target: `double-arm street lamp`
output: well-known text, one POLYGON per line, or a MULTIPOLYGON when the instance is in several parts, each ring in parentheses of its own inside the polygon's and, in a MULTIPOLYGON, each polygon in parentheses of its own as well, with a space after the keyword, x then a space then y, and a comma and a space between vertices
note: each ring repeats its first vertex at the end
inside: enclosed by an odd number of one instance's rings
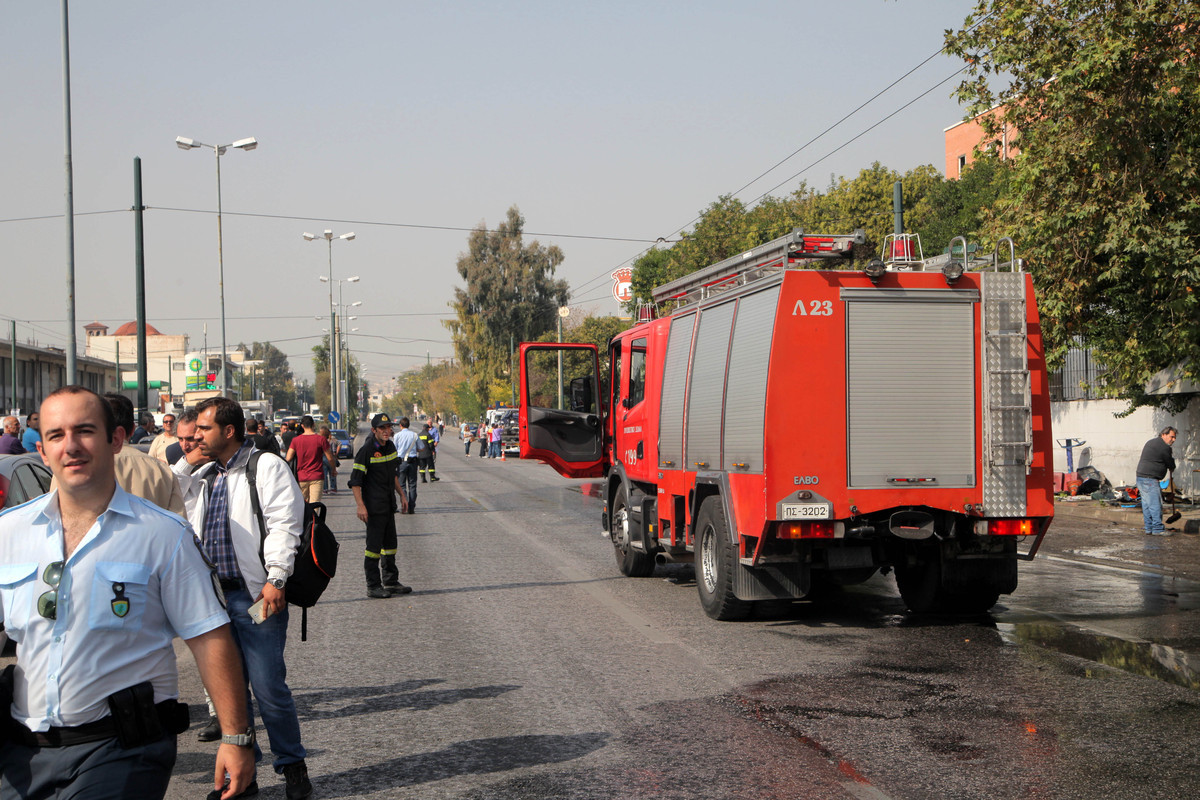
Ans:
POLYGON ((228 358, 226 335, 223 269, 222 212, 220 174, 220 158, 230 147, 247 151, 255 149, 258 144, 254 137, 249 137, 224 145, 211 145, 181 136, 176 139, 177 146, 185 151, 206 146, 214 151, 216 159, 218 249, 222 355, 221 366, 223 377, 223 396, 228 396, 230 388, 230 374, 226 366, 228 358))
MULTIPOLYGON (((337 381, 335 337, 336 325, 336 314, 333 299, 332 243, 335 239, 349 241, 355 239, 355 234, 351 232, 334 237, 331 230, 326 229, 321 236, 306 232, 302 234, 303 238, 310 242, 323 239, 327 242, 328 252, 329 275, 320 277, 321 281, 329 283, 330 329, 329 354, 330 388, 330 411, 338 411, 337 404, 337 381)), ((354 277, 351 281, 357 281, 358 277, 354 277)))

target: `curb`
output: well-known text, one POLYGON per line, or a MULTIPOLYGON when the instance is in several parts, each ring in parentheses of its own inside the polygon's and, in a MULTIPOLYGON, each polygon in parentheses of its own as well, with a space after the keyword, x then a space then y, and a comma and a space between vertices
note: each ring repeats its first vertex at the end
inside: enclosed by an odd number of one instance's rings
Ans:
MULTIPOLYGON (((1088 499, 1074 502, 1056 502, 1054 507, 1056 516, 1103 520, 1133 527, 1142 528, 1141 507, 1123 508, 1110 506, 1100 501, 1088 499)), ((1193 505, 1180 508, 1183 517, 1174 525, 1186 533, 1200 533, 1200 510, 1193 505)), ((1164 506, 1164 516, 1169 515, 1168 506, 1164 506)))

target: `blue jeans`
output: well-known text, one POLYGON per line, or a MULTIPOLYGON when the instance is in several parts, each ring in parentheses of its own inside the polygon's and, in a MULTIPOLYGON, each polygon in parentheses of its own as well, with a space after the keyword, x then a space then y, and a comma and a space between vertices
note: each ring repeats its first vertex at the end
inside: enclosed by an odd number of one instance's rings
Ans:
POLYGON ((329 491, 336 490, 336 479, 333 475, 328 464, 323 464, 323 491, 329 491))
MULTIPOLYGON (((225 595, 234 638, 242 657, 244 670, 249 686, 258 705, 274 758, 273 767, 280 774, 284 766, 305 760, 306 752, 301 742, 299 723, 294 701, 286 680, 284 653, 289 615, 286 609, 270 616, 261 624, 254 623, 247 612, 254 600, 245 589, 227 591, 225 595)), ((247 696, 248 717, 253 725, 253 710, 248 689, 247 696)), ((262 752, 256 741, 255 760, 261 762, 262 752)))
POLYGON ((1143 513, 1144 529, 1147 534, 1155 534, 1165 532, 1162 515, 1162 498, 1160 482, 1152 478, 1139 477, 1135 478, 1143 513))

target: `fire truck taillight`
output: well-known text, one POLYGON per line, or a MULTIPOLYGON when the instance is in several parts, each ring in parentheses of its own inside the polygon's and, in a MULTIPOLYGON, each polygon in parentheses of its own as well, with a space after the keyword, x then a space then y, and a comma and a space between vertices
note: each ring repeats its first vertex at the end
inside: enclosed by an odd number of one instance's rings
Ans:
POLYGON ((1029 519, 997 519, 988 521, 988 534, 994 536, 1027 536, 1035 534, 1035 528, 1034 521, 1029 519))
POLYGON ((784 522, 780 523, 777 534, 777 538, 786 539, 834 538, 834 521, 798 521, 796 522, 784 522))

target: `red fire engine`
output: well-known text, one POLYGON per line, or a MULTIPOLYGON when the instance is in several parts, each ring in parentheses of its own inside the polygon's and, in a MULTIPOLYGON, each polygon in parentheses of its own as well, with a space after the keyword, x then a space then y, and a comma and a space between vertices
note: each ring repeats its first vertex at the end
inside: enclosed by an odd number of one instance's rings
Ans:
POLYGON ((603 523, 623 575, 648 576, 658 561, 694 561, 702 607, 713 619, 739 619, 759 600, 806 597, 832 585, 853 585, 892 568, 903 600, 913 611, 983 612, 1017 586, 1017 560, 1033 558, 1053 516, 1050 404, 1040 327, 1031 278, 1006 239, 989 257, 968 256, 965 239, 956 238, 949 255, 924 261, 909 234, 884 243, 888 261, 874 260, 863 270, 812 268, 824 258, 846 258, 864 235, 814 236, 798 231, 655 289, 654 302, 672 304, 670 315, 637 324, 611 339, 604 377, 596 346, 581 344, 521 344, 520 457, 543 460, 567 477, 602 477, 603 523))

